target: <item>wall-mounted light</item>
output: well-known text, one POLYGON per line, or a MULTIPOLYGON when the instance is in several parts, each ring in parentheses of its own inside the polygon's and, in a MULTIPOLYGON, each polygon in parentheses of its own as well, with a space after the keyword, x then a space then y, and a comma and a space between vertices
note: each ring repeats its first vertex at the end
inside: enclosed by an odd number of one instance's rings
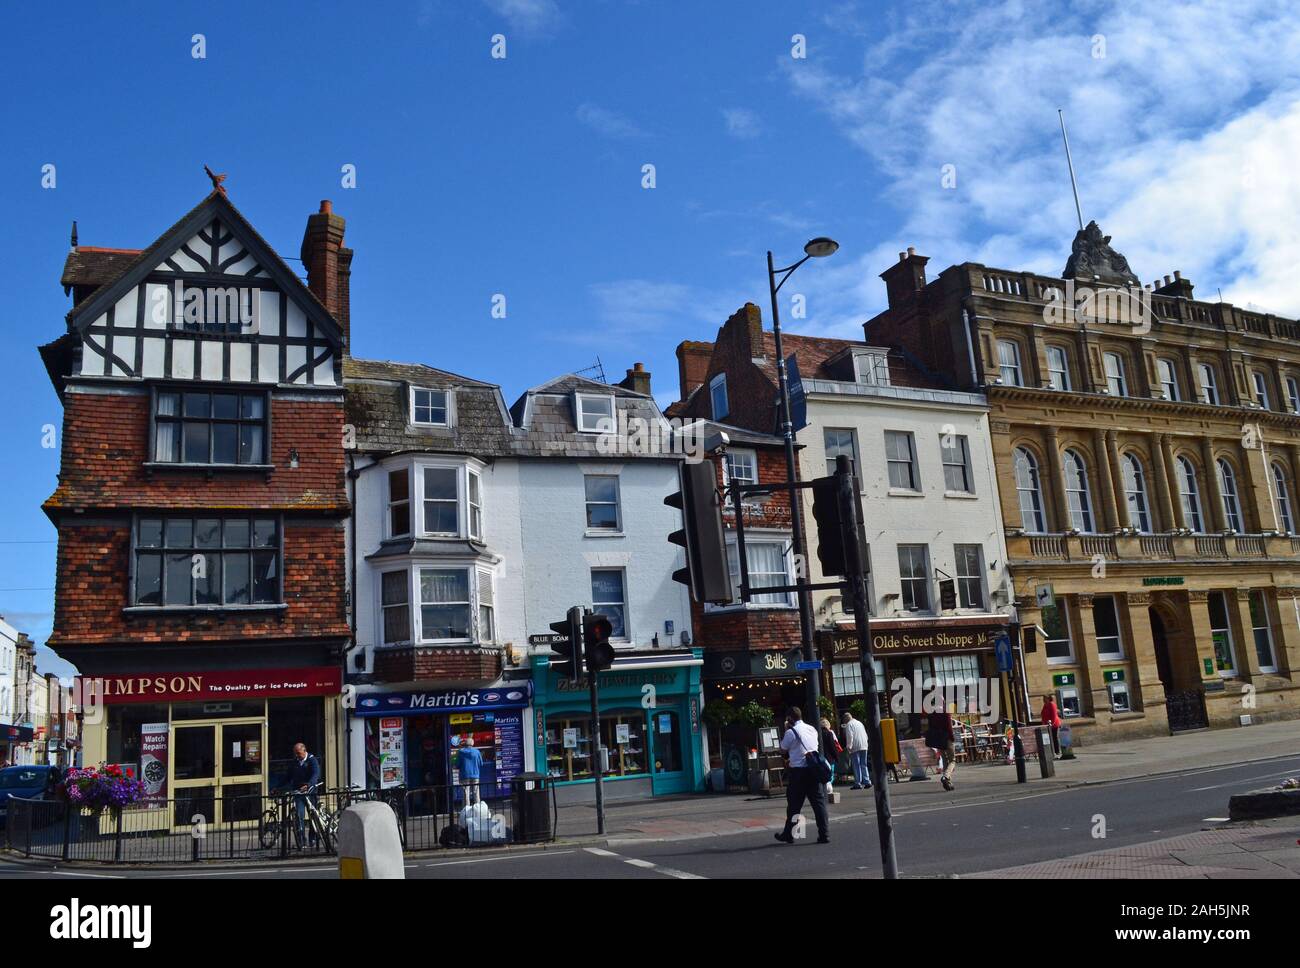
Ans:
POLYGON ((296 448, 291 448, 289 454, 289 465, 291 469, 297 469, 299 465, 299 455, 296 448))

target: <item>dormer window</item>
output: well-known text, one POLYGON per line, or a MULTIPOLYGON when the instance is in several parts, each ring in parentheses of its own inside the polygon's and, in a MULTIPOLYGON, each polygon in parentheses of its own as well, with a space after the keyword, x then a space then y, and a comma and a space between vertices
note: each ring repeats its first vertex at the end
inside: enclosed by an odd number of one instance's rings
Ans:
POLYGON ((577 430, 586 433, 606 433, 614 431, 614 399, 612 395, 600 395, 577 393, 576 398, 575 409, 577 417, 577 430))
POLYGON ((447 391, 423 388, 412 387, 410 401, 411 423, 418 425, 446 427, 450 425, 450 395, 447 391))
POLYGON ((868 385, 890 386, 890 378, 887 357, 881 354, 859 354, 854 357, 856 382, 868 385))
POLYGON ((729 414, 729 405, 725 373, 715 376, 710 382, 710 396, 712 411, 713 420, 721 420, 729 414))

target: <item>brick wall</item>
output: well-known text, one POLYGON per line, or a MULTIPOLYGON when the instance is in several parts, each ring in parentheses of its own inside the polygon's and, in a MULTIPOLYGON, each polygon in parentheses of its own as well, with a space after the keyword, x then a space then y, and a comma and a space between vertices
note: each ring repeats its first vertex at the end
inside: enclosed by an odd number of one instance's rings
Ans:
POLYGON ((500 676, 502 668, 502 654, 500 650, 488 649, 436 647, 381 649, 375 651, 374 672, 376 679, 384 682, 437 681, 479 681, 489 684, 500 676))
POLYGON ((276 467, 269 475, 253 472, 215 473, 210 480, 203 471, 162 469, 151 472, 143 466, 149 458, 149 394, 96 394, 72 392, 65 394, 62 461, 59 486, 47 502, 46 509, 133 507, 180 508, 289 508, 339 512, 347 508, 342 447, 343 402, 271 399, 271 462, 276 467), (299 467, 290 468, 290 448, 298 450, 299 467))
POLYGON ((322 522, 318 524, 285 523, 283 569, 285 611, 242 614, 227 611, 214 613, 124 615, 123 610, 129 603, 130 520, 119 523, 65 526, 60 530, 54 628, 48 643, 54 649, 63 644, 216 642, 233 638, 273 640, 317 635, 349 636, 344 604, 345 573, 344 530, 339 522, 322 522))

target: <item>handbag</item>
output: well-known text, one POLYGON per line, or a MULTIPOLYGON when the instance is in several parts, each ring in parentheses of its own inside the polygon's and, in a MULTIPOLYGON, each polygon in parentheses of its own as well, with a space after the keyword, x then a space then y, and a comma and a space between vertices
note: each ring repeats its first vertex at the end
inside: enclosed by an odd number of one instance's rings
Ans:
POLYGON ((822 784, 830 782, 833 775, 832 767, 817 749, 808 750, 805 746, 805 766, 809 768, 814 779, 822 784))

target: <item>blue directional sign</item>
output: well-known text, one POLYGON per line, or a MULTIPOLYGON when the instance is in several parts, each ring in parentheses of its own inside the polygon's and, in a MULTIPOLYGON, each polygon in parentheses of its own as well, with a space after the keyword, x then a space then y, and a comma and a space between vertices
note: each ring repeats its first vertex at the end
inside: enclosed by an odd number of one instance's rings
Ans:
POLYGON ((822 667, 822 662, 819 660, 814 660, 810 661, 801 661, 796 663, 796 669, 800 671, 805 671, 820 670, 822 667))
POLYGON ((805 390, 799 370, 796 356, 792 353, 788 358, 786 363, 788 392, 790 401, 790 411, 792 430, 796 433, 807 425, 807 402, 805 390))
POLYGON ((1009 636, 1001 634, 994 640, 994 646, 999 672, 1011 672, 1014 664, 1014 658, 1009 636))

